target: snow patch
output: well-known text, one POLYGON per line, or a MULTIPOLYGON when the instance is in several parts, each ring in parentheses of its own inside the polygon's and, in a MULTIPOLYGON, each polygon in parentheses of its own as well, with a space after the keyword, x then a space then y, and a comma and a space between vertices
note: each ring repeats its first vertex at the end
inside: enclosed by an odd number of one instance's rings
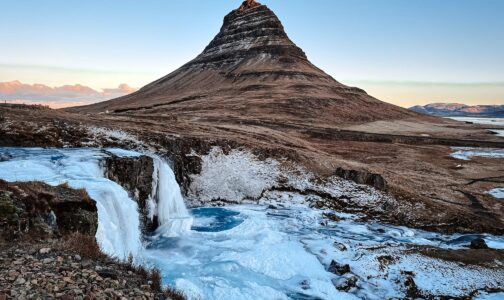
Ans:
POLYGON ((488 193, 490 194, 494 197, 500 199, 504 199, 504 188, 495 188, 497 189, 493 189, 488 193))
POLYGON ((504 158, 504 149, 483 148, 461 147, 451 147, 455 152, 450 155, 457 159, 468 161, 473 157, 497 158, 504 158))

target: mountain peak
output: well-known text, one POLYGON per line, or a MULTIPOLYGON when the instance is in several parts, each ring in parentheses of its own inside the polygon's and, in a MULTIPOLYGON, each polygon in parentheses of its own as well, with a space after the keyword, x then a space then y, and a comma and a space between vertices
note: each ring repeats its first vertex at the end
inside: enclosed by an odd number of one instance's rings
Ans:
POLYGON ((82 111, 108 111, 113 113, 144 114, 173 114, 208 119, 229 117, 230 120, 242 119, 281 120, 287 122, 317 124, 321 125, 366 122, 384 119, 397 119, 418 116, 413 112, 381 102, 367 95, 363 90, 343 85, 311 63, 302 49, 297 46, 288 36, 280 20, 274 12, 265 5, 249 0, 225 16, 221 29, 200 55, 173 72, 153 82, 134 93, 124 97, 78 109, 82 111))
POLYGON ((244 1, 238 10, 240 13, 251 8, 256 7, 262 5, 254 0, 247 0, 245 1, 244 1))

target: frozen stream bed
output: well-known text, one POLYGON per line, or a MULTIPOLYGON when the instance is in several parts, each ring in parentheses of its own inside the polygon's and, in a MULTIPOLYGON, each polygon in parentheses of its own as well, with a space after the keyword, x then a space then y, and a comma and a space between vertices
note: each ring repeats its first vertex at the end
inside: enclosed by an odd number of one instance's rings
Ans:
MULTIPOLYGON (((504 267, 497 261, 494 268, 484 268, 439 260, 419 254, 417 246, 427 246, 448 249, 463 249, 475 238, 483 238, 491 248, 504 249, 504 237, 485 235, 445 235, 396 226, 358 222, 356 215, 336 214, 330 220, 322 215, 330 212, 309 208, 309 204, 320 199, 289 192, 268 192, 257 204, 220 207, 204 207, 193 209, 186 229, 173 234, 173 230, 164 227, 149 237, 142 238, 140 232, 138 206, 128 193, 117 184, 105 178, 99 162, 109 155, 135 156, 139 154, 131 151, 88 149, 28 149, 0 148, 0 179, 11 181, 42 181, 55 185, 65 182, 75 188, 85 188, 98 205, 99 223, 97 239, 103 250, 110 255, 123 258, 132 252, 137 262, 161 269, 163 281, 180 289, 192 299, 382 299, 406 297, 415 286, 424 295, 464 296, 476 290, 503 288, 504 284, 504 267)), ((179 189, 167 164, 159 160, 159 174, 153 177, 160 190, 171 196, 163 198, 167 222, 178 215, 173 213, 181 198, 179 189)), ((481 292, 481 299, 498 299, 502 294, 488 295, 481 292)), ((184 218, 188 217, 185 209, 177 208, 184 218)))
POLYGON ((323 212, 306 208, 304 196, 287 193, 272 193, 267 198, 280 200, 284 204, 266 205, 242 205, 223 208, 200 208, 193 210, 194 222, 192 231, 185 236, 174 238, 153 237, 144 253, 146 261, 165 271, 164 281, 183 290, 191 296, 204 295, 204 299, 385 299, 405 296, 408 276, 414 273, 414 280, 419 289, 431 294, 457 296, 465 295, 476 289, 487 286, 499 287, 504 281, 504 271, 491 271, 474 267, 466 267, 426 257, 412 251, 414 244, 453 249, 463 248, 474 239, 482 236, 491 247, 504 248, 503 237, 468 235, 444 235, 406 228, 375 223, 360 223, 355 221, 356 216, 338 213, 339 221, 329 221, 321 216, 323 212), (341 265, 349 264, 350 273, 338 275, 327 271, 333 260, 341 265), (356 288, 347 286, 356 279, 356 288), (335 285, 346 291, 337 291, 335 285))

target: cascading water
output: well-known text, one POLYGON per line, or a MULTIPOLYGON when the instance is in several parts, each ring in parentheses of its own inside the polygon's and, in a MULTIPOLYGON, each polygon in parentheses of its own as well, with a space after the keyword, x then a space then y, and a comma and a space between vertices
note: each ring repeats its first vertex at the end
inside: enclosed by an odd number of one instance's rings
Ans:
POLYGON ((63 150, 32 148, 28 149, 2 148, 1 153, 8 153, 11 159, 0 163, 0 178, 9 181, 42 181, 52 185, 58 185, 66 182, 72 188, 82 188, 86 190, 92 199, 96 201, 98 212, 98 226, 96 237, 102 251, 110 256, 124 259, 131 255, 136 258, 140 255, 142 248, 138 205, 120 185, 105 178, 99 162, 106 156, 101 150, 93 149, 71 149, 63 150))
POLYGON ((153 190, 148 203, 149 207, 149 216, 152 220, 154 216, 158 216, 159 227, 155 232, 166 237, 178 236, 186 232, 190 231, 193 220, 186 207, 180 189, 173 172, 169 165, 159 157, 152 155, 154 161, 153 190), (156 197, 157 203, 154 201, 156 197))
MULTIPOLYGON (((142 250, 139 209, 137 204, 120 185, 104 177, 104 171, 100 167, 100 162, 106 155, 102 150, 94 149, 65 149, 67 150, 33 148, 29 149, 9 148, 2 148, 1 153, 8 153, 11 159, 0 163, 0 178, 9 181, 42 181, 52 185, 67 183, 73 188, 84 188, 97 203, 98 215, 98 226, 96 237, 101 249, 110 256, 125 259, 131 255, 135 258, 139 258, 142 254, 142 250)), ((159 157, 150 154, 154 162, 155 169, 153 176, 153 190, 151 198, 148 203, 151 216, 157 215, 160 226, 157 232, 164 236, 177 236, 190 230, 192 223, 192 218, 186 208, 174 174, 169 165, 159 157)), ((120 156, 139 156, 141 153, 108 148, 107 152, 120 156)))

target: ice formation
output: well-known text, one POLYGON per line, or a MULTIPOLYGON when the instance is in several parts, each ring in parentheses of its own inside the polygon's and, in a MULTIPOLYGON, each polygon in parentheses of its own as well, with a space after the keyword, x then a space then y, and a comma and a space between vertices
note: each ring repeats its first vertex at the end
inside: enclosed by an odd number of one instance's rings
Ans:
POLYGON ((105 178, 98 162, 106 156, 102 150, 82 149, 72 149, 64 150, 32 148, 28 149, 10 148, 0 148, 0 152, 10 154, 13 158, 0 164, 0 178, 9 181, 42 181, 52 185, 57 185, 67 182, 71 188, 85 188, 92 199, 96 200, 98 211, 98 229, 96 235, 97 240, 102 250, 109 255, 117 258, 124 259, 131 255, 136 256, 140 254, 142 248, 139 221, 138 205, 120 185, 105 178))

